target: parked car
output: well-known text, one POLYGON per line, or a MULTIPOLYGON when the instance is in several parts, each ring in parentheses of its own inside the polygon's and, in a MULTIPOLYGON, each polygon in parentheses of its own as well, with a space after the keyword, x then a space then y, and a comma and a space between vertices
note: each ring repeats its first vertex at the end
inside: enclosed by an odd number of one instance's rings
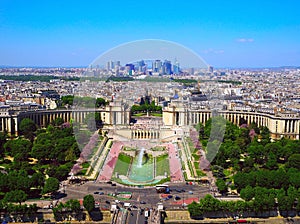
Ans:
POLYGON ((174 199, 175 200, 179 200, 182 199, 178 196, 175 196, 174 199))

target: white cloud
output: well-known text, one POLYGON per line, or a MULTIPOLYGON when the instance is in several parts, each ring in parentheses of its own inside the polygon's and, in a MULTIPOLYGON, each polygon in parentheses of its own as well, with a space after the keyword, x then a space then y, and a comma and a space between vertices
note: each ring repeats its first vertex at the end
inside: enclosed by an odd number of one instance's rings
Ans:
POLYGON ((243 43, 250 42, 254 42, 254 39, 252 38, 240 38, 235 41, 243 43))
POLYGON ((212 54, 223 54, 224 52, 224 50, 217 50, 210 48, 202 51, 204 54, 214 53, 212 54))

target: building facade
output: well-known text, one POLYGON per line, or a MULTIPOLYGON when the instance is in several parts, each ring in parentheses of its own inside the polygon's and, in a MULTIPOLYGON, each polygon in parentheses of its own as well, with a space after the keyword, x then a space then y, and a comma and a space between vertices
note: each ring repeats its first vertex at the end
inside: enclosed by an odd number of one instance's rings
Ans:
MULTIPOLYGON (((109 103, 104 109, 84 109, 46 110, 22 110, 24 111, 11 110, 9 106, 0 107, 0 131, 5 131, 11 135, 18 135, 19 129, 19 125, 22 119, 26 118, 30 118, 40 127, 45 127, 58 117, 62 118, 66 122, 71 120, 76 122, 83 123, 88 114, 93 113, 99 113, 101 119, 106 127, 116 128, 119 133, 127 138, 136 139, 166 139, 170 136, 180 134, 177 130, 182 129, 181 133, 188 133, 188 127, 198 124, 200 122, 204 124, 213 116, 212 110, 198 107, 194 107, 190 105, 175 101, 168 104, 163 110, 162 123, 157 129, 141 130, 130 130, 131 120, 130 108, 126 103, 119 101, 109 103)), ((270 130, 272 139, 279 139, 283 137, 293 139, 299 139, 300 125, 300 118, 298 114, 286 113, 279 113, 273 114, 254 111, 232 110, 219 110, 214 113, 237 125, 256 123, 258 127, 265 126, 270 130)))
MULTIPOLYGON (((258 127, 266 126, 270 130, 271 138, 274 139, 279 139, 283 137, 293 139, 299 139, 300 125, 300 119, 299 114, 289 113, 279 113, 273 114, 254 111, 240 110, 220 110, 214 111, 216 115, 221 116, 227 120, 237 125, 256 123, 258 127)), ((164 125, 169 126, 192 126, 197 124, 200 122, 205 124, 208 119, 212 118, 212 111, 204 108, 196 108, 184 103, 180 102, 173 102, 168 105, 168 107, 164 108, 163 115, 163 121, 164 125)))

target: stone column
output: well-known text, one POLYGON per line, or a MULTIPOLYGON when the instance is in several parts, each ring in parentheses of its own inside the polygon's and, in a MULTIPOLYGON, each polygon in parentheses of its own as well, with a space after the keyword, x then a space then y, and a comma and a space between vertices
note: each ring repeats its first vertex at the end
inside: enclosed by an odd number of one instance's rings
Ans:
POLYGON ((0 121, 1 123, 1 127, 0 131, 4 131, 3 128, 4 128, 3 125, 3 119, 2 116, 0 121))
POLYGON ((7 120, 7 131, 10 135, 12 131, 11 124, 11 118, 10 116, 7 120))
POLYGON ((18 120, 16 116, 14 119, 13 117, 14 121, 14 125, 15 135, 18 136, 18 120))

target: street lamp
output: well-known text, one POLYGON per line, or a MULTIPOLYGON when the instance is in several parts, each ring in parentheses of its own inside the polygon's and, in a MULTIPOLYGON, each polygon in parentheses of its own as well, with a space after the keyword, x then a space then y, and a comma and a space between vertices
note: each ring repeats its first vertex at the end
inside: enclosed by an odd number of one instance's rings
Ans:
POLYGON ((182 192, 183 194, 183 200, 182 207, 184 208, 185 203, 184 202, 184 191, 182 192))

